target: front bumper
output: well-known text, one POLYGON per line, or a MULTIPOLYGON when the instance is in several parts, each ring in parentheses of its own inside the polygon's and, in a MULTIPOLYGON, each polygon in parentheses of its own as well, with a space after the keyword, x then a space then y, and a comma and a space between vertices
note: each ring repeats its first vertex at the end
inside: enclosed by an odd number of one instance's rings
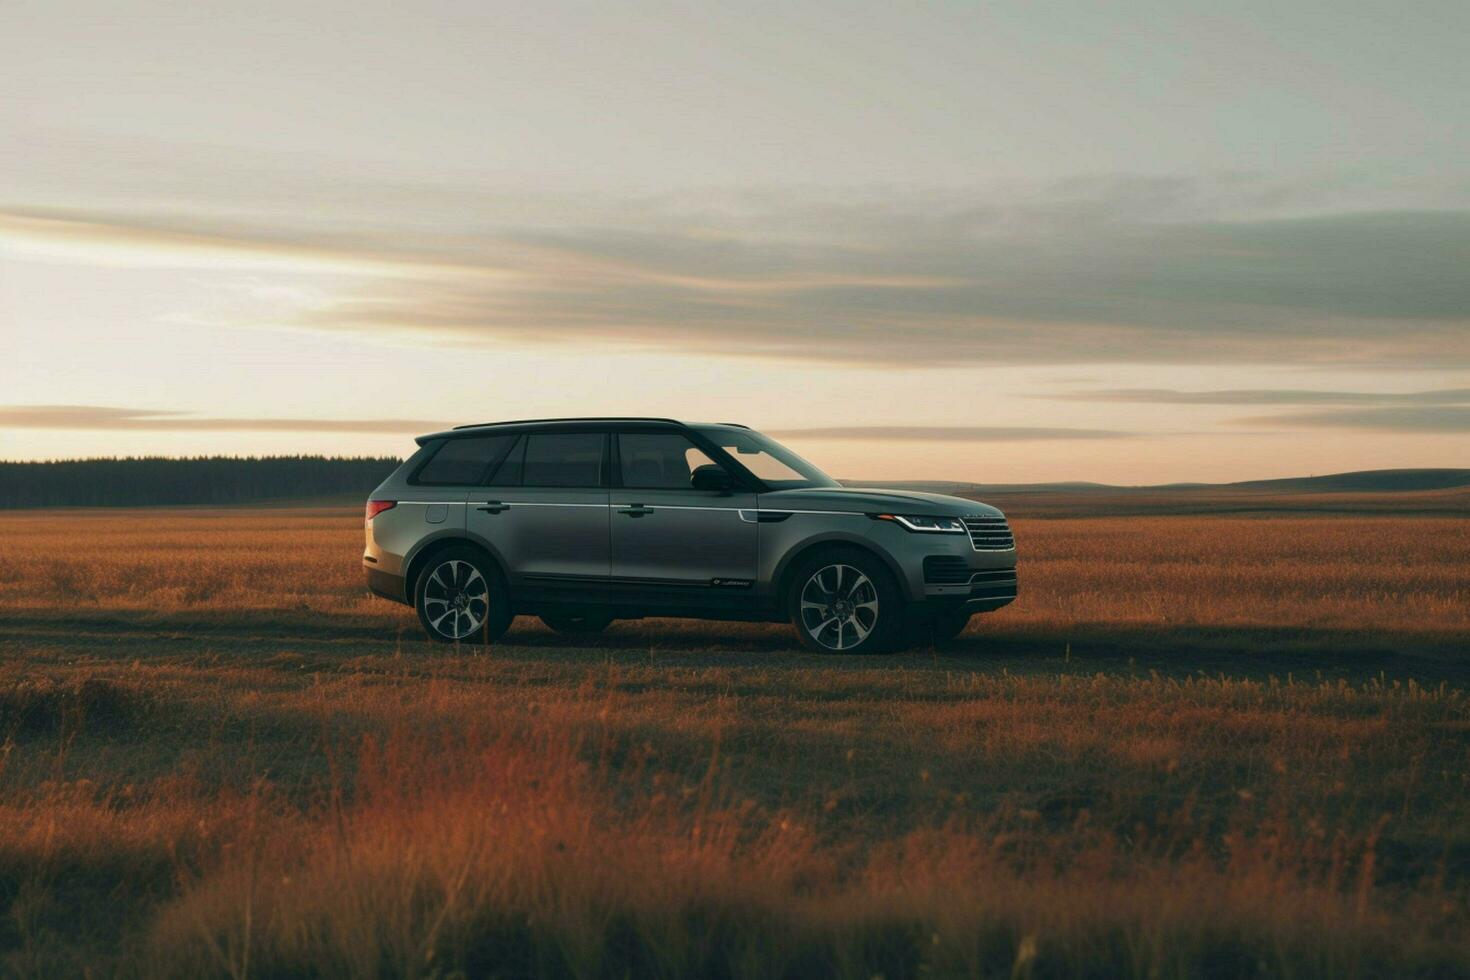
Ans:
POLYGON ((911 602, 948 604, 978 600, 976 604, 997 609, 1016 598, 1015 575, 1018 554, 1013 546, 1002 549, 979 548, 971 534, 923 533, 907 531, 891 521, 871 521, 869 536, 875 546, 892 557, 894 569, 899 574, 906 600, 911 602))
MULTIPOLYGON (((1015 601, 1015 593, 1008 596, 982 597, 971 598, 956 604, 964 607, 967 612, 974 613, 987 612, 997 610, 1015 601)), ((951 604, 946 601, 946 605, 951 604)))
POLYGON ((991 589, 981 590, 977 589, 972 595, 957 594, 931 595, 912 606, 921 619, 931 615, 956 611, 962 609, 971 614, 997 610, 1014 602, 1017 594, 1013 588, 1007 592, 991 589))
POLYGON ((965 606, 977 612, 998 609, 1014 601, 1018 593, 1018 579, 1012 552, 1010 565, 977 567, 970 555, 927 555, 923 564, 924 591, 922 600, 927 604, 946 606, 965 606))

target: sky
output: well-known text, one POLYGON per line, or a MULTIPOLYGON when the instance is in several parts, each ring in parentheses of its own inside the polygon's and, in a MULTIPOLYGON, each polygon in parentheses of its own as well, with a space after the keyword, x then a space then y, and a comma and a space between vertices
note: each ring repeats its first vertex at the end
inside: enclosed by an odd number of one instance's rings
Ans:
POLYGON ((1271 2, 566 4, 253 2, 249 4, 0 0, 0 459, 223 453, 406 454, 415 434, 462 422, 617 413, 742 422, 775 434, 836 476, 1008 483, 1075 479, 1124 484, 1245 479, 1392 467, 1470 466, 1470 4, 1459 3, 1271 2))

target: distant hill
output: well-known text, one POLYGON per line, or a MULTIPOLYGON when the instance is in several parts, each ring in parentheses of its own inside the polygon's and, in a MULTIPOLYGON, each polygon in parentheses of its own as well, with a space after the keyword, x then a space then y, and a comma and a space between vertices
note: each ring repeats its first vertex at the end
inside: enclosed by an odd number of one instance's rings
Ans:
POLYGON ((355 495, 362 499, 402 461, 391 457, 359 457, 283 456, 279 457, 114 458, 40 462, 0 462, 0 508, 63 507, 79 506, 228 505, 355 495))
POLYGON ((1259 491, 1277 493, 1300 492, 1408 492, 1470 488, 1470 469, 1395 469, 1356 471, 1329 475, 1220 483, 1185 483, 1127 486, 1078 481, 1026 484, 986 484, 949 481, 879 481, 841 480, 844 485, 970 495, 976 494, 1051 493, 1156 493, 1176 491, 1259 491))
POLYGON ((1470 469, 1389 469, 1352 472, 1319 476, 1239 482, 1228 486, 1277 492, 1301 491, 1310 492, 1394 492, 1439 490, 1470 487, 1470 469))
POLYGON ((981 500, 1000 507, 1010 516, 1026 518, 1069 517, 1130 517, 1180 515, 1415 515, 1470 516, 1470 468, 1366 471, 1296 478, 1217 484, 1178 484, 1128 487, 1079 482, 1010 485, 927 481, 898 482, 842 481, 846 484, 918 489, 981 500))

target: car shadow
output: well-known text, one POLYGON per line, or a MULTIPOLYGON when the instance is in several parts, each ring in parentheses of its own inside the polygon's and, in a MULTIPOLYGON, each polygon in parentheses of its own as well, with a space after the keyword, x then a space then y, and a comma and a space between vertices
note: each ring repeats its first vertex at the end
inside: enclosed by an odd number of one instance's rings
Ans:
MULTIPOLYGON (((599 635, 553 633, 533 618, 523 616, 487 652, 516 659, 573 662, 593 656, 618 660, 711 666, 811 669, 873 669, 885 666, 979 672, 1157 674, 1179 678, 1206 675, 1366 681, 1415 679, 1418 683, 1470 683, 1470 645, 1463 636, 1385 631, 1370 632, 1301 627, 1161 625, 978 625, 943 645, 918 645, 891 655, 822 655, 803 650, 785 625, 661 619, 621 621, 599 635)), ((236 646, 244 655, 266 643, 317 648, 322 654, 473 654, 480 645, 447 646, 426 640, 412 614, 390 619, 344 614, 311 615, 278 611, 158 614, 132 611, 59 615, 49 610, 29 610, 8 614, 0 623, 0 643, 57 646, 125 647, 129 654, 236 646)))

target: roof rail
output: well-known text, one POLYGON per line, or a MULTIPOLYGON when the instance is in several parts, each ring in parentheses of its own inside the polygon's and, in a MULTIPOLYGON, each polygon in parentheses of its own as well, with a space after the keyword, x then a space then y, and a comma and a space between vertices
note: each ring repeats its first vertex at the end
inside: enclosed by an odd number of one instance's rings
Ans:
POLYGON ((731 422, 721 422, 716 424, 746 429, 750 429, 750 426, 741 423, 731 422))
POLYGON ((632 421, 661 422, 677 425, 684 425, 679 420, 662 417, 631 417, 591 416, 589 417, 572 417, 525 419, 480 423, 475 423, 453 426, 454 430, 495 426, 514 425, 537 423, 574 422, 609 422, 632 421))

